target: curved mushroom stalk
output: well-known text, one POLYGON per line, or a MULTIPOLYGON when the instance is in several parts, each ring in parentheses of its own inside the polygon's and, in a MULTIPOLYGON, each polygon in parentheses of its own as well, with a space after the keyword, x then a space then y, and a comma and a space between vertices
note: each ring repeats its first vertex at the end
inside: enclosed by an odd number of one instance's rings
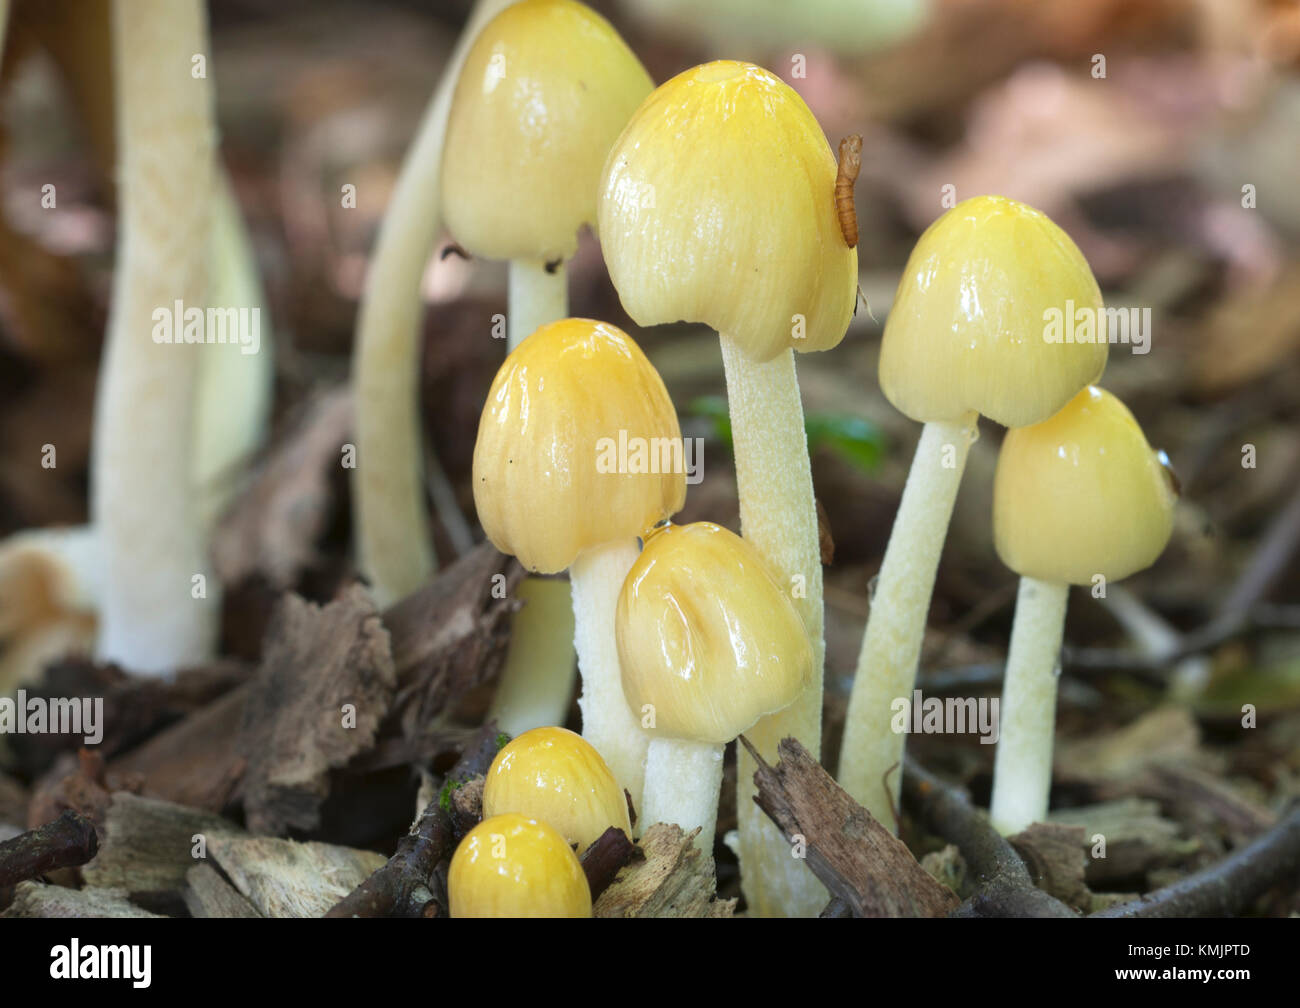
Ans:
POLYGON ((977 414, 971 412, 959 421, 925 423, 912 463, 886 551, 872 595, 870 616, 862 643, 847 714, 843 755, 839 771, 840 785, 896 833, 899 826, 893 814, 897 806, 905 735, 892 731, 895 698, 910 698, 940 557, 971 444, 976 434, 977 414))
POLYGON ((381 608, 416 590, 437 568, 425 507, 418 385, 419 323, 423 305, 420 293, 421 280, 442 225, 442 152, 453 93, 468 50, 484 25, 514 0, 477 0, 428 106, 401 170, 393 198, 381 225, 360 308, 352 369, 356 400, 357 467, 352 473, 352 491, 357 511, 356 532, 360 567, 371 579, 373 593, 381 608))

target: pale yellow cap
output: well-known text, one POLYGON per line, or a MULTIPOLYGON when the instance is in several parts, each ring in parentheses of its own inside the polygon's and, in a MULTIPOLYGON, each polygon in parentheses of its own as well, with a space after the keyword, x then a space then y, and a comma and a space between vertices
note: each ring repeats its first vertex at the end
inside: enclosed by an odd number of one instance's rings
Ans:
POLYGON ((625 699, 645 725, 645 704, 653 708, 651 734, 700 742, 724 744, 753 726, 759 719, 791 704, 811 681, 813 654, 808 634, 788 594, 775 579, 758 553, 744 540, 718 525, 702 522, 653 530, 624 583, 617 608, 616 631, 625 699))
MULTIPOLYGON (((1108 351, 1100 291, 1084 256, 1070 238, 1044 214, 1020 202, 999 196, 978 196, 959 203, 934 222, 919 239, 907 263, 885 326, 879 365, 879 382, 886 397, 902 412, 916 421, 956 421, 972 409, 1004 426, 1017 427, 1042 422, 1062 408, 1083 386, 1101 377, 1108 351), (1074 317, 1079 308, 1092 316, 1101 329, 1098 342, 1049 342, 1053 310, 1074 317)), ((1058 335, 1068 336, 1063 321, 1058 335)))
POLYGON ((513 811, 547 823, 563 835, 567 842, 576 843, 580 854, 613 825, 631 837, 630 819, 626 796, 603 758, 591 744, 575 733, 561 727, 542 727, 525 732, 506 744, 498 753, 488 771, 483 796, 483 810, 485 817, 513 811))
POLYGON ((833 202, 837 163, 821 127, 798 94, 770 72, 746 62, 717 61, 690 69, 657 88, 637 111, 608 156, 601 185, 599 228, 605 261, 626 311, 642 327, 679 320, 706 324, 738 341, 753 360, 766 361, 788 348, 807 352, 836 346, 846 333, 856 302, 857 254, 844 243, 833 202))
POLYGON ((473 486, 478 517, 491 542, 533 572, 554 573, 567 569, 582 550, 616 540, 634 538, 644 529, 680 510, 685 498, 685 462, 678 418, 661 378, 633 340, 615 326, 587 319, 566 319, 539 328, 509 355, 493 381, 481 418, 473 460, 473 486))
POLYGON ((590 889, 579 860, 564 838, 551 826, 514 813, 486 818, 467 834, 454 852, 447 877, 451 918, 590 918, 592 907, 590 889))
POLYGON ((453 236, 470 252, 491 259, 557 260, 572 257, 581 225, 594 223, 600 173, 610 146, 653 84, 636 57, 604 18, 574 0, 524 0, 505 9, 484 27, 471 48, 458 81, 448 123, 443 158, 442 187, 446 223, 453 236))
POLYGON ((1065 408, 1045 422, 1008 431, 999 456, 994 485, 994 525, 996 550, 1004 563, 1016 573, 1046 581, 1090 585, 1097 574, 1116 581, 1152 565, 1170 540, 1177 493, 1160 456, 1152 450, 1131 412, 1117 397, 1092 385, 1076 395, 1065 408))

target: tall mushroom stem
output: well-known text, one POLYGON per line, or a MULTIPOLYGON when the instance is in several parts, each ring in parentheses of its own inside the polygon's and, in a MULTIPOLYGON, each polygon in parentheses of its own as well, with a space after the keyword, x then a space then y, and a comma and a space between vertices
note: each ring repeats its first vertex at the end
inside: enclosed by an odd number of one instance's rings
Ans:
MULTIPOLYGON (((811 685, 791 706, 761 720, 745 734, 765 759, 774 761, 779 740, 794 735, 811 752, 820 753, 824 647, 820 539, 803 415, 792 350, 786 350, 766 363, 753 363, 735 338, 719 334, 728 394, 743 537, 765 558, 779 584, 788 590, 809 634, 814 656, 811 685)), ((747 752, 739 753, 737 801, 742 884, 751 912, 758 916, 816 916, 828 898, 826 890, 801 860, 792 857, 789 843, 751 799, 756 765, 747 752)))
MULTIPOLYGON (((570 568, 577 659, 582 682, 582 695, 579 702, 582 713, 582 734, 605 759, 618 782, 631 793, 634 808, 640 812, 645 771, 645 759, 650 737, 640 726, 641 712, 632 712, 624 696, 615 627, 617 604, 623 582, 639 553, 636 539, 618 540, 581 552, 570 568)), ((640 823, 648 821, 639 815, 640 823)))
POLYGON ((575 673, 574 653, 575 625, 569 586, 560 578, 526 577, 517 591, 524 605, 514 617, 505 662, 490 713, 504 731, 513 736, 544 726, 563 726, 569 705, 575 673))
POLYGON ((508 275, 508 309, 507 313, 508 347, 512 350, 540 326, 565 318, 568 314, 567 271, 564 262, 554 263, 549 271, 547 265, 536 261, 510 260, 508 275))
POLYGON ((712 853, 723 772, 724 746, 714 743, 655 737, 650 743, 647 754, 644 799, 639 821, 646 825, 662 822, 678 824, 686 833, 699 826, 700 831, 695 840, 696 847, 708 854, 712 853))
POLYGON ((471 44, 484 25, 514 0, 478 0, 437 86, 401 171, 395 193, 382 223, 361 304, 353 366, 356 401, 357 468, 353 471, 353 492, 357 510, 357 533, 361 567, 371 579, 377 602, 383 607, 413 591, 437 569, 425 507, 419 409, 418 366, 422 276, 442 224, 440 193, 443 142, 455 84, 471 44))
POLYGON ((905 734, 892 732, 893 702, 900 697, 910 702, 940 555, 971 442, 976 434, 977 415, 973 410, 957 421, 925 423, 913 460, 874 591, 848 709, 839 765, 839 780, 844 789, 879 820, 897 832, 896 820, 905 734))
POLYGON ((1001 703, 999 739, 996 752, 991 809, 992 824, 1004 835, 1014 834, 1047 817, 1050 790, 1058 676, 1057 669, 1068 597, 1068 584, 1024 576, 1020 580, 1001 703))
POLYGON ((119 245, 106 350, 95 406, 92 482, 92 520, 101 538, 104 586, 98 654, 138 672, 163 673, 210 656, 216 639, 217 586, 207 567, 203 529, 190 476, 194 390, 201 352, 229 352, 229 346, 208 347, 180 342, 154 343, 155 311, 171 312, 177 301, 201 311, 206 302, 214 139, 211 79, 191 74, 191 55, 208 55, 206 16, 201 0, 132 0, 113 7, 113 60, 117 94, 120 197, 119 245))

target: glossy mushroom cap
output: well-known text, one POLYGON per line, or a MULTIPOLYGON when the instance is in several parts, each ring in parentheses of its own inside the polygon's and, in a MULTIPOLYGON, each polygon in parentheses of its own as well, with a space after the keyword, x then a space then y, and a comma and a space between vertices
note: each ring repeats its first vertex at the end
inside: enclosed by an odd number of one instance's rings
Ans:
POLYGON ((578 858, 561 835, 550 826, 514 813, 487 818, 465 835, 453 856, 448 875, 449 914, 454 918, 590 918, 592 905, 589 886, 578 858))
POLYGON ((548 823, 581 853, 612 825, 631 837, 631 825, 625 794, 599 752, 582 737, 561 727, 541 727, 521 734, 501 748, 487 773, 483 797, 484 816, 514 812, 548 823))
POLYGON ((810 682, 813 660, 808 634, 786 590, 775 581, 759 554, 740 537, 710 522, 659 528, 649 533, 643 550, 624 582, 617 610, 616 629, 624 692, 628 703, 639 719, 646 703, 654 707, 653 735, 724 745, 765 716, 790 705, 810 682))
POLYGON ((588 319, 567 319, 539 328, 509 355, 493 382, 482 414, 473 459, 473 486, 478 517, 490 541, 533 572, 554 573, 567 569, 582 550, 620 539, 628 539, 680 509, 685 499, 684 458, 678 419, 662 380, 636 344, 617 327, 588 319))
POLYGON ((826 350, 838 344, 846 332, 856 301, 857 254, 844 244, 833 203, 837 164, 822 129, 799 95, 770 72, 751 64, 724 60, 692 68, 659 87, 641 105, 609 154, 601 184, 599 226, 603 252, 612 280, 629 315, 643 326, 681 320, 705 324, 739 341, 754 361, 767 361, 790 347, 801 351, 826 350))
POLYGON ((1044 214, 1020 202, 999 196, 979 196, 959 203, 934 222, 920 238, 907 263, 885 327, 879 365, 879 380, 886 397, 902 412, 918 422, 955 421, 972 409, 1004 426, 1019 427, 1042 422, 1062 408, 1084 386, 1100 377, 1106 363, 1108 347, 1100 291, 1085 258, 1069 237, 1044 214), (1049 342, 1048 326, 1054 310, 1072 316, 1080 307, 1093 312, 1101 329, 1097 343, 1049 342))
POLYGON ((611 145, 653 83, 637 59, 606 19, 574 0, 524 0, 505 9, 485 26, 470 50, 456 88, 446 133, 442 179, 444 211, 449 231, 471 252, 491 259, 567 260, 575 252, 579 227, 594 223, 600 172, 611 145))
POLYGON ((994 492, 995 547, 1004 563, 1017 574, 1048 581, 1088 586, 1099 573, 1109 581, 1124 578, 1153 564, 1170 540, 1177 494, 1161 457, 1153 451, 1128 408, 1109 392, 1090 386, 1076 395, 1065 408, 1045 422, 1008 431, 997 464, 994 492))

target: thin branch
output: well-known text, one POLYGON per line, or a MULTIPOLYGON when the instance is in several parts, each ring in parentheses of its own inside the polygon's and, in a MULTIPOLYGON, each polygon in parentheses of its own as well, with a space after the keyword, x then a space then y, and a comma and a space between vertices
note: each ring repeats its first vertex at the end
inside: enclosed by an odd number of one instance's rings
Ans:
MULTIPOLYGON (((437 868, 452 854, 455 843, 454 828, 440 793, 426 808, 407 836, 401 839, 393 856, 358 887, 326 913, 326 917, 434 917, 447 915, 447 900, 437 868)), ((503 739, 495 721, 489 721, 475 735, 445 780, 450 783, 460 782, 486 772, 503 739)))
POLYGON ((954 916, 1077 917, 1070 908, 1034 885, 1026 867, 1009 843, 994 830, 986 815, 974 806, 964 791, 945 782, 907 756, 902 787, 903 800, 934 833, 958 847, 969 868, 979 880, 977 892, 957 909, 954 916))
POLYGON ((1133 901, 1111 907, 1089 916, 1096 917, 1217 917, 1237 915, 1248 908, 1262 894, 1277 885, 1300 882, 1300 802, 1296 802, 1283 818, 1265 833, 1216 864, 1186 877, 1171 885, 1133 901))
POLYGON ((38 828, 18 835, 0 844, 0 888, 4 888, 25 880, 32 879, 55 869, 82 865, 94 858, 98 849, 98 841, 93 823, 87 818, 71 810, 65 810, 58 818, 38 828))

